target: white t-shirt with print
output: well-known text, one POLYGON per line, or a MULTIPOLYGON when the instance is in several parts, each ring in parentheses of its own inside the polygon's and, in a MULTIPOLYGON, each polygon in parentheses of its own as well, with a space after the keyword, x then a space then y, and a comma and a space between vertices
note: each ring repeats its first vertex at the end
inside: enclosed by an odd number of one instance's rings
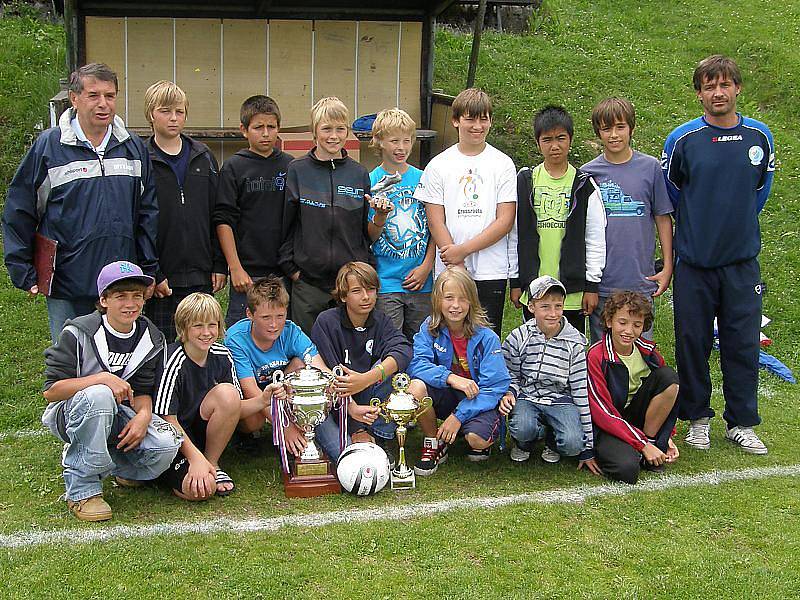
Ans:
MULTIPOLYGON (((461 244, 473 238, 489 226, 496 218, 496 204, 516 201, 516 170, 511 158, 488 144, 480 154, 472 156, 463 155, 455 144, 434 157, 426 167, 414 195, 417 200, 427 203, 444 205, 446 225, 455 244, 461 244)), ((518 277, 516 220, 510 233, 491 246, 467 256, 465 260, 465 267, 475 280, 494 280, 518 277)), ((435 275, 446 269, 437 251, 435 275)))

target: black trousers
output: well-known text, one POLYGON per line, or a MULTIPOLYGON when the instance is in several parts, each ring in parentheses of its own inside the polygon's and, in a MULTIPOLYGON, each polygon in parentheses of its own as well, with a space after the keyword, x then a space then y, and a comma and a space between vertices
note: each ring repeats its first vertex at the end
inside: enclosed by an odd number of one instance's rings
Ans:
MULTIPOLYGON (((606 476, 613 480, 633 484, 637 483, 641 468, 642 455, 626 442, 615 436, 594 428, 594 448, 597 461, 606 476)), ((642 380, 641 385, 628 406, 620 413, 627 422, 641 430, 644 428, 646 413, 654 396, 659 395, 671 385, 678 383, 678 376, 672 368, 665 366, 654 370, 648 377, 642 380)), ((676 422, 678 409, 677 401, 653 439, 653 444, 663 452, 667 452, 669 439, 676 422)))
POLYGON ((759 424, 757 400, 759 343, 762 303, 759 262, 755 258, 745 262, 711 269, 696 268, 679 260, 675 268, 673 287, 676 347, 676 364, 680 378, 679 407, 679 419, 688 420, 715 416, 710 404, 712 387, 709 369, 709 359, 713 343, 713 320, 717 317, 725 409, 723 417, 729 426, 751 427, 759 424))
POLYGON ((478 296, 481 303, 486 312, 496 334, 502 339, 501 333, 503 320, 503 315, 506 296, 507 280, 488 280, 476 281, 478 296))
POLYGON ((155 298, 155 296, 146 302, 144 311, 146 316, 152 321, 165 336, 167 344, 174 342, 177 336, 174 320, 175 313, 178 305, 182 300, 192 293, 197 292, 212 294, 212 288, 210 284, 206 285, 181 288, 177 287, 172 289, 172 295, 162 298, 155 298))

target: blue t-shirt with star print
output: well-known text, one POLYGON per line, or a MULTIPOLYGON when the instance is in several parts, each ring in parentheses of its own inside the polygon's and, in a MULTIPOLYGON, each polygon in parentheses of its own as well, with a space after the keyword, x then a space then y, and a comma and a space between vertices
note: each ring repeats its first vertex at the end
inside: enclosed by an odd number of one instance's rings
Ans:
MULTIPOLYGON (((389 197, 393 204, 380 237, 373 243, 372 250, 376 258, 377 271, 380 279, 380 293, 409 292, 401 286, 407 274, 423 262, 430 238, 424 205, 413 197, 423 171, 409 165, 408 169, 389 197)), ((382 177, 389 174, 379 165, 370 174, 371 185, 375 185, 382 177)), ((429 293, 432 289, 432 275, 429 274, 427 281, 419 292, 429 293)), ((371 209, 370 220, 375 215, 371 209)))

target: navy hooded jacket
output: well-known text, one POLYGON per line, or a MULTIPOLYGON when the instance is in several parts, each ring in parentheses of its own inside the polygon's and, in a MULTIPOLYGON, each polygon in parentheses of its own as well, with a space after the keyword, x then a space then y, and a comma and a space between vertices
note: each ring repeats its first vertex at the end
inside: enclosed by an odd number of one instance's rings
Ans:
POLYGON ((4 253, 7 269, 15 287, 26 290, 36 285, 37 277, 33 263, 33 242, 36 231, 58 242, 55 272, 51 292, 52 297, 67 299, 91 299, 97 297, 96 279, 103 266, 114 261, 125 260, 137 263, 147 275, 155 276, 158 265, 156 250, 158 208, 151 164, 142 140, 127 131, 120 117, 114 117, 111 135, 102 157, 78 138, 71 125, 75 110, 69 109, 62 114, 58 127, 43 132, 30 149, 20 165, 8 189, 3 217, 4 253))

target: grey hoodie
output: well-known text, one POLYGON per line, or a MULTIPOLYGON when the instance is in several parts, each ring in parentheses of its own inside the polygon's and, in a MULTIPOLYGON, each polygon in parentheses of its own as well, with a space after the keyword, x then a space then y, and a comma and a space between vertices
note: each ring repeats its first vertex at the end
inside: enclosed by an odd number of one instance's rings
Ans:
MULTIPOLYGON (((45 392, 57 381, 91 375, 108 370, 108 348, 100 312, 96 311, 90 314, 66 321, 57 343, 45 350, 45 392)), ((156 367, 165 349, 164 336, 152 322, 144 316, 137 318, 137 326, 146 328, 144 333, 133 352, 130 360, 120 377, 130 383, 135 395, 153 395, 155 390, 155 377, 156 367)))
POLYGON ((592 422, 588 402, 585 346, 587 339, 562 316, 562 330, 547 341, 533 318, 512 331, 501 346, 511 379, 510 390, 518 401, 522 400, 544 405, 572 403, 579 409, 581 425, 587 440, 585 451, 593 448, 592 422))

